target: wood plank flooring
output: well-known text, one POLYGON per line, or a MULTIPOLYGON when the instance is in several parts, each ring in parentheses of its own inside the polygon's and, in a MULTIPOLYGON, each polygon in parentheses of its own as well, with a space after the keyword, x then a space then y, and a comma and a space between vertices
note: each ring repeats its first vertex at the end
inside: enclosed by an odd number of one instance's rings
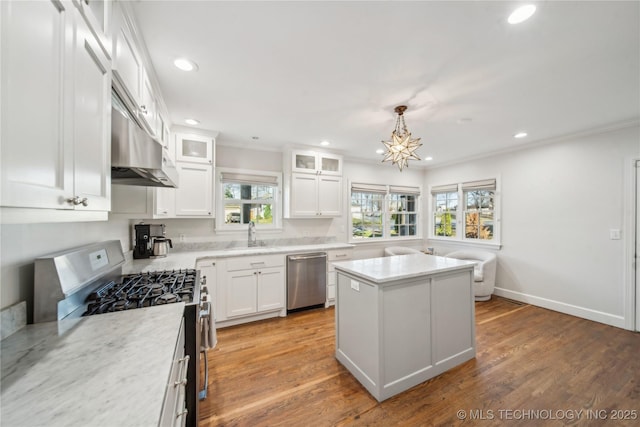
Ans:
POLYGON ((218 330, 218 346, 209 352, 209 396, 200 405, 200 426, 378 426, 533 425, 566 425, 597 426, 640 425, 640 334, 493 296, 489 302, 476 302, 476 358, 379 404, 334 357, 335 347, 334 309, 319 309, 292 314, 285 318, 272 319, 218 330))

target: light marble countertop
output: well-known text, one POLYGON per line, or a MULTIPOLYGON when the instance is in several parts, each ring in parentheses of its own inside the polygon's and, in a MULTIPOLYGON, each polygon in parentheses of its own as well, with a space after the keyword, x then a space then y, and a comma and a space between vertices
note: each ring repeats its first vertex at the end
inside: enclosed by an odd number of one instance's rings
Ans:
POLYGON ((196 262, 200 260, 226 258, 244 256, 299 253, 306 252, 347 249, 351 249, 355 245, 343 243, 326 243, 320 244, 281 246, 238 247, 229 249, 207 250, 181 251, 170 252, 168 256, 162 257, 143 259, 136 259, 126 263, 123 267, 123 273, 127 274, 132 273, 185 268, 195 268, 196 262))
POLYGON ((333 264, 336 270, 345 272, 360 277, 376 284, 381 284, 433 274, 464 269, 472 268, 475 262, 417 253, 416 254, 400 255, 338 262, 333 264))
POLYGON ((184 309, 184 303, 171 304, 98 315, 82 318, 74 327, 60 336, 56 322, 29 325, 1 342, 1 426, 62 426, 66 427, 105 426, 157 426, 159 419, 184 309))

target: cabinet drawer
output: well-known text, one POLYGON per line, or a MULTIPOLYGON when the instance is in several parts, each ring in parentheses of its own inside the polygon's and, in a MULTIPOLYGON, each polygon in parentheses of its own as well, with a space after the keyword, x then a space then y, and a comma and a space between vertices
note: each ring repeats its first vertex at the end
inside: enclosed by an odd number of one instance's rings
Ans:
POLYGON ((351 259, 352 255, 352 250, 348 249, 349 250, 332 251, 328 251, 327 253, 329 262, 336 261, 340 261, 347 260, 351 259))
POLYGON ((258 269, 262 268, 284 266, 284 255, 266 255, 264 256, 250 256, 230 259, 226 261, 227 267, 227 271, 234 271, 252 269, 258 269))

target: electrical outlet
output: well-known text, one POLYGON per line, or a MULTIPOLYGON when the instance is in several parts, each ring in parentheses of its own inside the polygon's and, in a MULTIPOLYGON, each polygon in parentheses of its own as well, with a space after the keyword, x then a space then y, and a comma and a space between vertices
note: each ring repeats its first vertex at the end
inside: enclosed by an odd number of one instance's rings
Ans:
POLYGON ((613 240, 620 240, 621 238, 621 233, 620 229, 610 229, 610 239, 613 240))
POLYGON ((179 240, 180 242, 184 242, 185 240, 185 236, 184 234, 180 234, 179 236, 179 240))

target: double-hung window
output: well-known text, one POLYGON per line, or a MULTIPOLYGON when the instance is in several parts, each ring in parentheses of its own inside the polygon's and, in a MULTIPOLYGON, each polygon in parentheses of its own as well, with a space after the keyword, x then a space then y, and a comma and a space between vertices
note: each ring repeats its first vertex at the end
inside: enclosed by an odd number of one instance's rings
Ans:
POLYGON ((261 172, 250 172, 222 169, 217 173, 219 194, 216 222, 217 229, 224 230, 245 229, 248 222, 253 222, 258 229, 279 228, 281 213, 279 208, 280 178, 279 173, 261 172))
POLYGON ((351 183, 351 202, 350 206, 351 222, 351 241, 384 240, 415 238, 420 238, 420 203, 420 187, 393 186, 372 184, 351 183))
POLYGON ((499 226, 496 207, 498 203, 497 183, 496 178, 476 181, 436 186, 431 188, 432 199, 431 204, 431 217, 432 221, 430 234, 430 238, 493 244, 499 244, 499 226))

